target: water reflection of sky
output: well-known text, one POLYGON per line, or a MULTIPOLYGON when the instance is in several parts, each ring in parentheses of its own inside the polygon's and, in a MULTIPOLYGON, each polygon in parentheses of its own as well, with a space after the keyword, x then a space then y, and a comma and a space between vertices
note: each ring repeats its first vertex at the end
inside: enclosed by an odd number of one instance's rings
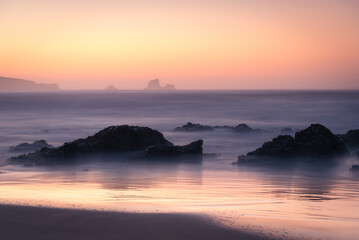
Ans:
POLYGON ((343 133, 350 129, 358 128, 359 92, 299 92, 251 91, 247 92, 233 91, 229 92, 181 92, 169 94, 144 94, 140 92, 122 92, 118 94, 87 93, 31 94, 0 94, 0 202, 4 203, 124 211, 157 212, 187 212, 204 213, 223 224, 273 235, 288 239, 290 234, 311 239, 355 239, 359 234, 359 175, 348 170, 353 163, 358 163, 358 159, 351 157, 336 164, 314 165, 297 162, 289 164, 249 166, 232 165, 237 156, 254 149, 279 134, 281 129, 285 127, 300 129, 314 122, 322 123, 337 133, 343 133), (176 144, 185 144, 200 138, 204 140, 205 153, 220 153, 217 157, 205 157, 202 162, 194 163, 135 163, 98 160, 65 166, 37 167, 25 167, 7 164, 6 159, 12 155, 6 149, 21 142, 43 139, 56 146, 66 141, 88 136, 105 127, 120 124, 150 126, 163 132, 165 137, 176 144), (193 133, 179 133, 170 130, 188 121, 214 125, 234 125, 247 122, 251 127, 267 130, 262 134, 246 135, 225 131, 193 133))
MULTIPOLYGON (((118 211, 163 212, 186 212, 205 213, 226 224, 233 226, 238 226, 256 219, 248 229, 253 229, 266 224, 269 229, 273 228, 273 234, 277 231, 282 234, 277 228, 276 224, 272 225, 267 223, 269 217, 274 222, 281 222, 280 227, 290 232, 290 228, 282 219, 290 219, 292 228, 296 230, 301 229, 311 235, 312 227, 325 228, 328 221, 334 224, 342 237, 341 228, 350 228, 353 224, 359 227, 359 176, 346 171, 346 164, 340 164, 333 167, 323 167, 320 171, 302 172, 305 167, 297 169, 290 168, 272 169, 250 166, 233 166, 229 164, 222 166, 224 160, 204 159, 203 163, 194 164, 184 163, 175 164, 153 163, 121 163, 109 162, 101 164, 95 162, 83 163, 73 166, 41 167, 31 167, 9 166, 3 167, 0 175, 1 187, 0 199, 1 203, 39 205, 61 207, 114 210, 118 211)), ((317 233, 324 234, 319 229, 317 233)))

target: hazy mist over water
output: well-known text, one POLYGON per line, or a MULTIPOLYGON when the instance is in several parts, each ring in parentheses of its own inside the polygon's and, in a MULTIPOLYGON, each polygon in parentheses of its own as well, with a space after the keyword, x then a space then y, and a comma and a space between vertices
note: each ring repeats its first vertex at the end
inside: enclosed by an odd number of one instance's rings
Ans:
POLYGON ((359 233, 359 175, 349 171, 351 165, 359 162, 358 158, 350 156, 335 163, 316 166, 300 163, 287 166, 242 166, 232 165, 238 156, 259 147, 265 142, 277 136, 282 128, 302 129, 313 123, 321 123, 335 133, 344 133, 351 129, 359 129, 359 91, 195 91, 153 92, 133 91, 99 92, 18 93, 1 93, 0 99, 0 202, 4 203, 135 211, 191 212, 208 214, 217 220, 232 227, 239 227, 249 230, 261 231, 266 235, 273 235, 287 240, 289 235, 301 239, 354 239, 359 233), (92 135, 106 126, 123 124, 145 126, 159 130, 169 140, 178 145, 185 144, 198 139, 204 139, 204 152, 220 154, 216 156, 204 156, 201 162, 192 163, 188 162, 171 163, 157 162, 106 161, 96 156, 86 162, 62 166, 25 167, 18 165, 9 165, 7 158, 15 154, 8 152, 8 148, 23 142, 31 142, 42 139, 55 146, 59 146, 65 142, 92 135), (237 125, 244 122, 251 127, 266 130, 261 133, 246 134, 224 130, 205 132, 175 132, 171 130, 188 122, 210 125, 237 125))

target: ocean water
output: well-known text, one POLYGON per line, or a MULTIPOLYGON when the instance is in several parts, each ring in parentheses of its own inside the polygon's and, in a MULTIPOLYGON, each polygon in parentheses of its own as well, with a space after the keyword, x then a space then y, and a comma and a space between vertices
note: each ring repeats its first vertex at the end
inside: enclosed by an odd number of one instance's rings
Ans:
POLYGON ((349 130, 359 128, 359 91, 187 91, 165 92, 128 91, 108 92, 69 92, 51 93, 0 93, 0 203, 43 206, 139 212, 180 212, 204 214, 221 224, 283 239, 356 239, 359 234, 359 174, 349 171, 351 164, 359 164, 359 159, 353 155, 338 160, 335 164, 314 165, 299 163, 285 165, 247 166, 233 164, 238 156, 255 149, 280 134, 281 128, 290 127, 295 130, 303 129, 313 123, 321 123, 336 133, 344 133, 349 130), (217 154, 204 156, 202 161, 166 162, 142 162, 107 160, 95 156, 84 162, 68 165, 27 167, 10 163, 7 159, 14 154, 8 151, 9 147, 22 143, 43 139, 57 147, 62 143, 91 135, 108 126, 123 124, 145 126, 161 131, 167 139, 176 144, 185 144, 198 139, 204 139, 204 152, 217 154), (245 123, 251 127, 266 130, 260 133, 246 134, 222 130, 207 132, 175 132, 171 130, 186 123, 191 122, 212 125, 234 125, 245 123))

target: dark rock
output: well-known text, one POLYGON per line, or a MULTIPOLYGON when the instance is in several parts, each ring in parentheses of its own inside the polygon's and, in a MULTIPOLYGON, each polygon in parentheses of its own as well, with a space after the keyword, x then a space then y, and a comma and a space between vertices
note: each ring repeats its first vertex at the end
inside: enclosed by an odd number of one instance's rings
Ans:
POLYGON ((359 173, 359 165, 351 165, 353 166, 349 169, 352 171, 358 171, 359 173))
POLYGON ((181 146, 171 146, 167 145, 159 144, 154 145, 147 148, 141 153, 136 156, 138 158, 159 157, 176 156, 187 155, 191 154, 194 155, 198 155, 198 154, 202 155, 203 151, 203 140, 198 140, 187 145, 181 146))
POLYGON ((202 140, 183 146, 175 146, 170 142, 164 138, 163 134, 147 127, 141 127, 124 125, 122 126, 112 126, 104 129, 92 136, 87 137, 86 139, 79 139, 72 142, 68 142, 57 148, 52 149, 47 147, 41 149, 33 153, 25 154, 11 158, 11 160, 34 164, 41 164, 46 162, 49 160, 69 160, 78 157, 88 156, 88 154, 107 154, 134 153, 143 151, 148 155, 153 155, 174 156, 184 154, 202 154, 202 140))
POLYGON ((69 142, 57 148, 52 149, 48 148, 43 148, 36 152, 11 158, 14 160, 23 160, 27 159, 31 160, 65 158, 71 158, 92 153, 118 153, 139 151, 153 145, 158 144, 173 146, 173 144, 164 138, 161 132, 145 127, 130 126, 124 125, 122 126, 112 126, 104 129, 92 136, 90 136, 85 139, 79 139, 72 142, 69 142))
POLYGON ((207 125, 196 124, 189 122, 188 123, 180 127, 175 128, 174 131, 211 131, 215 129, 223 129, 230 130, 241 133, 248 133, 257 132, 261 132, 264 130, 258 129, 254 129, 250 127, 246 124, 240 124, 236 126, 212 126, 214 127, 207 125))
POLYGON ((280 135, 272 140, 271 142, 267 142, 263 144, 261 148, 259 148, 256 150, 247 154, 249 156, 258 156, 279 157, 285 157, 289 156, 294 155, 297 153, 296 145, 293 137, 288 135, 280 135))
POLYGON ((312 124, 311 126, 303 130, 296 133, 295 136, 295 142, 297 147, 302 154, 307 155, 341 155, 348 154, 348 151, 344 144, 327 128, 319 124, 312 124))
POLYGON ((188 123, 182 126, 183 127, 178 127, 173 130, 175 131, 212 131, 213 129, 213 127, 205 125, 190 123, 192 122, 188 122, 188 123))
POLYGON ((348 154, 348 151, 342 142, 327 128, 319 124, 313 124, 309 127, 296 133, 294 138, 288 135, 275 137, 271 142, 264 143, 261 148, 249 153, 245 156, 238 157, 238 161, 259 158, 279 158, 277 159, 292 157, 331 157, 348 154))
POLYGON ((286 127, 287 128, 283 128, 281 131, 281 133, 287 134, 285 133, 289 134, 287 133, 292 133, 293 132, 292 128, 286 127))
POLYGON ((255 130, 253 129, 246 124, 240 124, 238 125, 233 128, 236 132, 240 132, 245 133, 252 132, 255 130))
POLYGON ((39 150, 45 147, 49 148, 53 148, 53 146, 48 144, 45 140, 39 140, 32 143, 22 143, 16 146, 11 147, 10 146, 9 151, 16 152, 30 152, 39 150))
POLYGON ((355 148, 359 147, 359 131, 358 129, 356 130, 351 130, 344 134, 337 134, 337 136, 347 147, 351 148, 355 148))

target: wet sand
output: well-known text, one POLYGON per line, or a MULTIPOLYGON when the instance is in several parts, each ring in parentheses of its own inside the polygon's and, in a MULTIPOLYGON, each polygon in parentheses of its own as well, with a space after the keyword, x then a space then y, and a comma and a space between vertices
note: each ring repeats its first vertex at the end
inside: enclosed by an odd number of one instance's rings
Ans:
POLYGON ((63 240, 82 239, 86 240, 99 239, 103 240, 116 239, 126 240, 128 239, 139 240, 144 239, 170 240, 184 239, 182 240, 200 239, 213 240, 217 239, 224 240, 263 240, 270 239, 219 226, 202 216, 186 214, 168 214, 126 213, 94 211, 63 209, 5 205, 0 205, 0 227, 1 239, 8 240, 18 240, 23 239, 30 240, 34 239, 39 240, 63 240))

